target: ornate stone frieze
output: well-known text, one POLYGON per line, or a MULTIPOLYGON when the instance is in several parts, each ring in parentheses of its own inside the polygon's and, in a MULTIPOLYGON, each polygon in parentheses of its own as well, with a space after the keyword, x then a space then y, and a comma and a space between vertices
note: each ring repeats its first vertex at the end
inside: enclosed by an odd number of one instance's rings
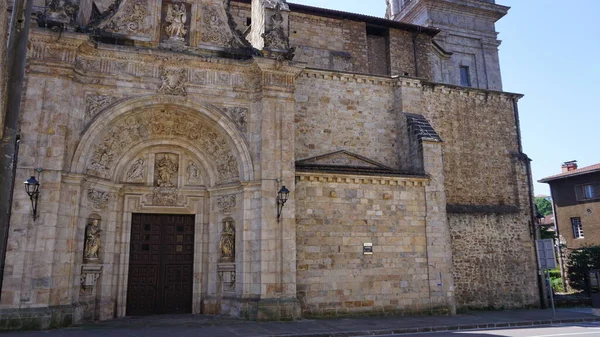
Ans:
POLYGON ((249 112, 249 108, 237 107, 230 107, 232 108, 227 108, 226 110, 228 114, 233 120, 236 124, 239 129, 244 132, 247 130, 247 116, 249 112))
POLYGON ((86 105, 85 109, 86 115, 86 119, 90 119, 94 118, 97 114, 117 100, 117 98, 112 96, 105 95, 88 94, 86 97, 86 105))
POLYGON ((159 69, 160 69, 160 76, 162 83, 158 90, 159 93, 174 95, 186 95, 185 82, 186 84, 186 69, 180 68, 171 68, 161 65, 159 69))
POLYGON ((110 194, 107 192, 100 191, 93 189, 89 189, 87 193, 88 200, 90 201, 93 208, 96 209, 106 209, 110 198, 110 194))
POLYGON ((132 146, 143 140, 148 141, 156 138, 183 139, 201 148, 206 149, 207 159, 217 171, 217 176, 220 182, 233 181, 239 177, 239 171, 236 158, 228 144, 227 139, 209 123, 205 123, 202 119, 190 114, 161 109, 140 111, 118 120, 109 125, 98 137, 95 143, 91 157, 86 167, 88 173, 109 180, 115 168, 115 160, 132 146))
POLYGON ((146 176, 146 160, 143 158, 137 158, 128 170, 126 176, 126 182, 135 183, 144 183, 146 176))
POLYGON ((226 214, 231 213, 234 208, 235 208, 236 204, 236 195, 227 195, 225 196, 221 196, 217 197, 217 205, 220 211, 226 214))
POLYGON ((85 71, 87 71, 100 72, 101 68, 101 59, 91 58, 78 57, 75 62, 75 68, 85 71))
POLYGON ((178 189, 174 187, 155 187, 153 190, 152 199, 151 201, 153 205, 160 206, 176 206, 182 203, 181 196, 179 196, 178 189))
POLYGON ((109 32, 127 35, 133 34, 137 35, 138 34, 146 35, 150 33, 151 27, 146 22, 150 14, 149 9, 151 7, 147 0, 125 0, 117 12, 102 28, 109 32))
POLYGON ((165 31, 169 37, 169 40, 180 42, 184 41, 187 34, 187 30, 185 26, 187 19, 187 14, 186 3, 175 3, 167 5, 167 11, 165 20, 167 24, 165 28, 165 31))

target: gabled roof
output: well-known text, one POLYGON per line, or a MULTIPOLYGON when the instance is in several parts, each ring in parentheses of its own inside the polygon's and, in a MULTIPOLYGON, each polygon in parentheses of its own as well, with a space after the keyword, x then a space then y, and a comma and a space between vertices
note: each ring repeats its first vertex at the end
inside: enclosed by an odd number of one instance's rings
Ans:
POLYGON ((538 182, 543 183, 547 183, 551 181, 568 178, 575 176, 597 172, 600 172, 600 163, 597 164, 581 168, 555 175, 544 178, 538 181, 538 182))
POLYGON ((348 174, 373 175, 396 176, 417 176, 417 175, 399 171, 370 159, 360 155, 344 150, 341 150, 321 155, 296 161, 295 165, 296 171, 301 172, 343 173, 348 174))

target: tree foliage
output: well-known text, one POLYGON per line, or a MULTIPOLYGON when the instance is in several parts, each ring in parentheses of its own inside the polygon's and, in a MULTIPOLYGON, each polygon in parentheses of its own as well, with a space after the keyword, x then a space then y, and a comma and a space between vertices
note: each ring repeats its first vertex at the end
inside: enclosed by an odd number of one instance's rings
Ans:
POLYGON ((551 202, 547 199, 542 197, 536 197, 535 199, 535 203, 537 207, 539 213, 544 216, 547 216, 552 214, 552 206, 551 202))
POLYGON ((600 269, 600 246, 590 246, 588 247, 584 247, 573 251, 569 256, 567 264, 568 275, 569 283, 573 289, 585 290, 586 286, 586 280, 588 276, 588 272, 593 269, 600 269))

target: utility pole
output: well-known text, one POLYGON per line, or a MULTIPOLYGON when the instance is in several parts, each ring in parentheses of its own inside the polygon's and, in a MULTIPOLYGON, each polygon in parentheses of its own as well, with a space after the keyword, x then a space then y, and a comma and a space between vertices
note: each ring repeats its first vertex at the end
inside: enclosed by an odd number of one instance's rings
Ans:
MULTIPOLYGON (((0 78, 3 82, 0 86, 5 87, 6 97, 2 102, 4 117, 2 136, 0 143, 0 289, 1 291, 4 270, 7 242, 9 231, 9 224, 11 213, 12 199, 15 177, 18 150, 19 130, 19 115, 27 53, 28 37, 32 11, 32 0, 15 0, 13 8, 7 48, 4 52, 7 56, 6 67, 0 70, 2 74, 0 78)), ((7 0, 0 0, 6 4, 7 0)), ((3 35, 0 39, 5 39, 3 35)))

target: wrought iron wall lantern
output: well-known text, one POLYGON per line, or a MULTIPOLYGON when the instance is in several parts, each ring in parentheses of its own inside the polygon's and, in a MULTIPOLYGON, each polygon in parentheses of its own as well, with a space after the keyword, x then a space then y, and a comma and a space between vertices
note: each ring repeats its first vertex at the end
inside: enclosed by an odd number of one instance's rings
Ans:
POLYGON ((278 224, 280 222, 282 210, 284 205, 288 199, 288 198, 290 191, 284 186, 282 186, 280 190, 278 192, 276 200, 277 202, 277 220, 278 224))
POLYGON ((30 178, 24 182, 25 186, 26 193, 27 193, 30 199, 32 207, 33 220, 35 221, 37 217, 37 206, 39 194, 39 187, 40 185, 35 176, 31 176, 31 178, 30 178))

